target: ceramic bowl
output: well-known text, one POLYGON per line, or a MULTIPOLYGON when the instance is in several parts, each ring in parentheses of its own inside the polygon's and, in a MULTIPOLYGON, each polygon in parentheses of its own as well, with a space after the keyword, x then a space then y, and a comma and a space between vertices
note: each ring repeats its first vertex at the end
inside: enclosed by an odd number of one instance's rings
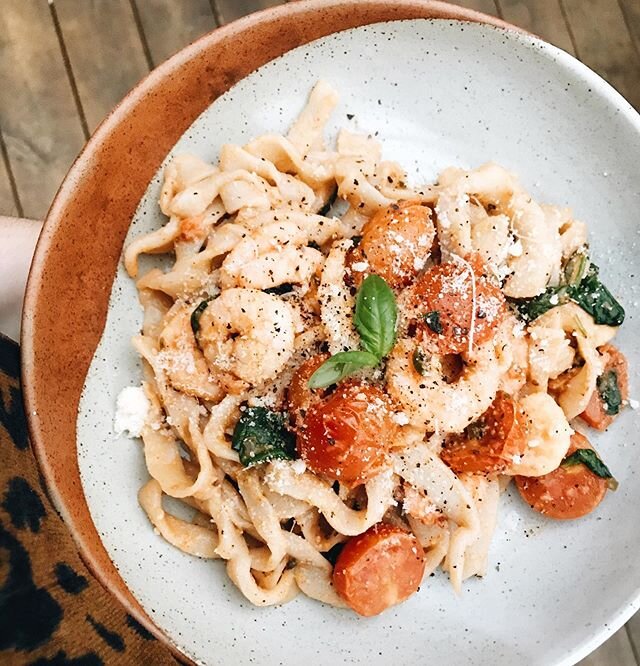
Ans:
POLYGON ((640 119, 627 103, 599 77, 565 53, 492 19, 440 3, 330 2, 319 0, 268 10, 216 31, 169 60, 136 88, 98 130, 65 181, 49 213, 29 281, 23 326, 23 379, 32 440, 51 494, 93 572, 143 622, 177 652, 199 663, 375 663, 427 661, 438 664, 570 664, 587 654, 623 623, 636 608, 640 579, 640 531, 629 508, 640 503, 638 421, 629 411, 598 442, 622 485, 594 515, 574 523, 550 523, 533 514, 512 496, 505 498, 491 554, 492 567, 485 579, 469 581, 457 599, 442 574, 434 576, 407 603, 369 621, 300 597, 282 608, 251 608, 227 579, 222 564, 202 561, 177 552, 155 535, 138 506, 136 494, 146 475, 139 445, 116 437, 111 429, 116 395, 124 386, 138 383, 140 367, 128 342, 142 320, 134 288, 119 264, 122 242, 162 223, 157 207, 160 163, 174 153, 190 151, 214 162, 222 142, 243 142, 266 131, 285 131, 317 78, 329 79, 342 96, 328 132, 345 125, 379 135, 386 155, 401 162, 416 181, 431 178, 446 165, 474 166, 492 158, 517 172, 536 199, 569 206, 590 225, 594 253, 610 286, 624 301, 629 317, 618 340, 635 368, 640 360, 632 345, 638 313, 633 276, 638 269, 635 248, 638 190, 633 178, 640 153, 640 119))

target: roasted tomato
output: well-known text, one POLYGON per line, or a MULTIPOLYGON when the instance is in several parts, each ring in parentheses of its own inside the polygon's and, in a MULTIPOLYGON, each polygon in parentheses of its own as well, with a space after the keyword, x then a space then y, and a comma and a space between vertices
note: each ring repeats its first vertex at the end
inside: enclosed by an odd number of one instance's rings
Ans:
POLYGON ((470 333, 473 327, 473 344, 478 345, 490 340, 506 312, 505 300, 500 288, 494 282, 479 256, 473 255, 466 261, 454 260, 432 266, 423 274, 411 288, 410 306, 415 316, 414 322, 423 339, 432 345, 441 353, 460 353, 468 350, 470 333))
POLYGON ((427 206, 415 201, 407 201, 394 204, 378 212, 364 224, 360 243, 348 253, 347 260, 348 276, 357 287, 368 274, 378 274, 392 287, 400 287, 408 285, 423 267, 431 252, 435 237, 435 229, 432 219, 432 210, 427 206))
POLYGON ((602 375, 599 377, 597 386, 587 406, 580 416, 588 425, 599 430, 605 430, 615 419, 621 407, 621 402, 628 399, 629 392, 628 381, 628 369, 626 357, 613 345, 604 345, 599 349, 603 354, 607 354, 608 360, 602 375))
POLYGON ((515 401, 505 393, 499 392, 489 409, 482 415, 478 421, 470 425, 462 434, 449 437, 441 453, 442 460, 457 473, 497 473, 505 470, 513 460, 513 456, 518 456, 524 453, 527 443, 523 417, 515 401))
MULTIPOLYGON (((538 512, 552 518, 565 520, 583 517, 595 509, 605 496, 607 489, 607 480, 595 474, 583 464, 567 466, 561 465, 555 470, 540 477, 515 476, 515 482, 519 492, 525 502, 538 512)), ((579 449, 592 449, 588 439, 579 433, 574 433, 571 438, 571 443, 567 457, 579 449)))
POLYGON ((364 483, 378 472, 385 462, 390 444, 393 440, 396 428, 390 399, 382 390, 369 384, 348 381, 341 384, 326 398, 310 406, 297 433, 297 452, 312 471, 352 487, 364 483))
POLYGON ((311 357, 302 363, 296 370, 287 391, 287 405, 290 416, 294 425, 299 425, 303 420, 310 405, 322 399, 326 391, 319 389, 314 390, 309 388, 307 383, 311 376, 315 371, 330 355, 327 353, 322 353, 311 357))
POLYGON ((351 538, 346 544, 338 557, 334 568, 333 582, 337 592, 353 610, 364 616, 374 616, 388 608, 405 600, 419 589, 425 568, 423 548, 414 535, 398 527, 382 523, 378 523, 362 534, 351 538))

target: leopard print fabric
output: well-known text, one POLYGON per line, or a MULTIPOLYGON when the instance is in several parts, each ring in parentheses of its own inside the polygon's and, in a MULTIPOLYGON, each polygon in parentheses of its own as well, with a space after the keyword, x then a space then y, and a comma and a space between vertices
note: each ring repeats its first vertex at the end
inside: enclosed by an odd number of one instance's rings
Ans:
POLYGON ((7 665, 60 666, 64 665, 85 666, 148 664, 175 666, 177 662, 165 648, 141 625, 94 579, 81 560, 65 526, 48 499, 29 445, 19 381, 19 350, 16 344, 0 335, 0 664, 7 665))

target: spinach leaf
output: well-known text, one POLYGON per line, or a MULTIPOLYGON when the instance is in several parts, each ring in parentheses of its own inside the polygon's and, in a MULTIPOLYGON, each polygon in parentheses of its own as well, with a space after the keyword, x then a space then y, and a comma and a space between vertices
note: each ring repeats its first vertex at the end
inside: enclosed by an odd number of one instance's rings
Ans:
POLYGON ((570 287, 569 297, 588 313, 592 315, 596 324, 603 324, 613 326, 619 326, 624 322, 625 312, 623 308, 606 287, 599 281, 599 269, 595 264, 591 264, 584 277, 579 284, 570 287))
POLYGON ((618 378, 616 370, 610 369, 598 377, 597 382, 597 387, 598 393, 604 405, 606 415, 615 415, 619 413, 622 402, 622 398, 618 382, 618 378))
POLYGON ((191 315, 190 320, 191 328, 195 336, 199 332, 200 328, 200 319, 205 310, 208 305, 215 297, 210 297, 200 302, 198 306, 194 309, 191 315))
POLYGON ((325 361, 311 376, 307 384, 310 389, 325 388, 336 383, 345 377, 365 367, 374 367, 378 364, 380 360, 377 356, 366 351, 348 351, 337 353, 325 361))
POLYGON ((602 461, 593 449, 586 448, 577 450, 562 461, 561 466, 568 467, 583 463, 592 473, 601 478, 609 480, 608 485, 610 489, 615 490, 619 484, 613 477, 607 466, 602 461))
POLYGON ((564 283, 568 285, 576 285, 580 283, 584 277, 589 267, 590 263, 587 254, 583 251, 576 252, 568 259, 563 271, 564 279, 564 283))
POLYGON ((417 346, 413 353, 412 358, 412 362, 415 370, 422 376, 426 375, 426 369, 425 364, 427 359, 424 351, 417 346))
POLYGON ((604 324, 617 327, 623 323, 625 316, 625 310, 604 285, 599 281, 599 269, 595 264, 589 263, 585 253, 575 253, 568 262, 564 271, 564 283, 558 286, 547 288, 541 295, 528 299, 519 299, 512 302, 514 306, 522 319, 528 322, 533 321, 553 307, 572 301, 592 316, 596 324, 604 324))
POLYGON ((532 298, 515 300, 513 303, 519 315, 525 322, 530 322, 536 319, 552 308, 565 303, 569 300, 566 286, 560 286, 556 287, 549 287, 541 294, 532 298))
POLYGON ((432 331, 437 334, 442 334, 443 328, 440 319, 440 313, 437 311, 431 311, 423 315, 424 320, 432 331))
POLYGON ((293 433, 286 431, 284 414, 269 410, 264 407, 247 407, 242 413, 235 427, 232 438, 232 448, 238 452, 241 464, 247 467, 277 459, 293 459, 295 448, 295 439, 293 433))
POLYGON ((336 200, 338 192, 337 186, 332 192, 329 197, 325 205, 319 210, 317 214, 326 217, 336 200))
POLYGON ((390 352, 394 344, 396 336, 397 307, 394 294, 383 278, 377 275, 368 275, 357 292, 354 324, 360 336, 362 347, 368 352, 380 359, 390 352))

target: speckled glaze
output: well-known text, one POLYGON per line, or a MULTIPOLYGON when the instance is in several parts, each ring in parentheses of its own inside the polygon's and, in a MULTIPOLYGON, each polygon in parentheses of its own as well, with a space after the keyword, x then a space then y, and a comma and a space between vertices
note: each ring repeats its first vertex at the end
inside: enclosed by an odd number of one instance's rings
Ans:
MULTIPOLYGON (((640 532, 631 508, 640 504, 638 419, 627 412, 598 443, 622 484, 595 515, 574 524, 546 523, 509 496, 503 506, 487 578, 469 582, 458 600, 440 573, 425 583, 419 595, 378 618, 365 620, 302 598, 282 608, 254 609, 236 592, 220 564, 184 556, 155 536, 137 504, 136 493, 146 475, 139 445, 115 437, 111 429, 116 395, 124 386, 137 383, 140 368, 128 342, 141 320, 133 285, 116 264, 132 213, 162 159, 194 118, 238 78, 296 45, 343 28, 379 21, 459 12, 438 3, 310 3, 297 3, 241 21, 202 40, 151 75, 99 131, 62 188, 49 217, 29 286, 23 335, 24 377, 32 437, 52 495, 92 569, 140 618, 194 660, 204 663, 359 663, 512 664, 571 664, 597 646, 633 612, 640 583, 640 532), (79 411, 76 453, 75 415, 85 375, 105 323, 110 284, 116 274, 105 333, 90 368, 79 411), (151 626, 134 597, 156 624, 151 626)), ((379 134, 387 157, 399 159, 414 178, 429 178, 447 164, 475 165, 491 158, 517 171, 536 198, 569 205, 591 225, 593 248, 609 285, 623 297, 629 315, 619 342, 637 369, 640 359, 632 344, 637 331, 638 306, 629 274, 636 274, 637 161, 640 156, 640 121, 629 105, 597 76, 564 53, 526 35, 475 24, 441 20, 388 23, 337 34, 288 53, 243 80, 199 118, 174 148, 214 160, 223 141, 242 141, 266 131, 283 130, 299 110, 313 82, 323 76, 338 88, 342 100, 330 129, 345 125, 379 134)), ((160 179, 156 174, 140 204, 129 232, 132 237, 162 223, 156 207, 160 179)))

